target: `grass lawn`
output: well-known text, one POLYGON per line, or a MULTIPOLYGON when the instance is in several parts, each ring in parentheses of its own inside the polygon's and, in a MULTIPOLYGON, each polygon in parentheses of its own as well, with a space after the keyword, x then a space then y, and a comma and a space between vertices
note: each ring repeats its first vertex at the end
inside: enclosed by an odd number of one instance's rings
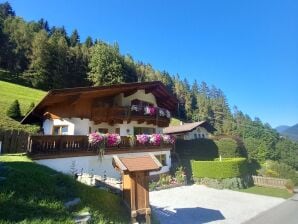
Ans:
POLYGON ((267 187, 254 186, 246 189, 241 189, 237 191, 243 192, 256 194, 275 197, 280 197, 285 199, 289 198, 293 196, 294 195, 288 192, 288 191, 284 189, 280 189, 267 187))
POLYGON ((33 126, 27 125, 20 125, 19 121, 17 121, 6 116, 6 112, 8 108, 14 100, 18 100, 20 104, 21 110, 22 115, 24 116, 28 110, 29 106, 32 102, 36 104, 45 96, 46 92, 23 86, 3 81, 0 81, 0 91, 1 95, 0 100, 0 115, 1 113, 0 122, 0 128, 9 129, 20 129, 31 130, 33 126))
POLYGON ((19 154, 7 155, 0 156, 0 162, 4 162, 0 166, 0 176, 7 178, 0 182, 0 223, 14 223, 18 222, 25 223, 73 223, 73 218, 77 213, 88 210, 92 215, 92 223, 128 223, 129 218, 126 210, 121 201, 120 197, 102 190, 79 183, 69 176, 63 174, 55 171, 49 168, 35 163, 25 156, 19 154), (65 202, 77 197, 81 198, 81 203, 70 210, 64 207, 65 202))

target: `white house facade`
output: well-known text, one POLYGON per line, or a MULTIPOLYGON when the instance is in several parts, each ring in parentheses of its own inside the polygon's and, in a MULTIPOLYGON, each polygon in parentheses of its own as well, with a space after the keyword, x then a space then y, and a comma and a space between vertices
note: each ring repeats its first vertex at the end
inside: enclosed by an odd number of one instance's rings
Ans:
POLYGON ((201 122, 186 123, 182 123, 181 121, 180 125, 176 126, 172 126, 164 128, 163 131, 164 134, 170 134, 175 135, 177 139, 188 140, 200 139, 209 138, 210 134, 214 132, 215 130, 208 122, 204 121, 199 121, 201 122))
POLYGON ((152 153, 164 165, 160 171, 150 173, 153 175, 169 172, 171 165, 171 146, 163 141, 156 144, 146 143, 137 143, 132 146, 130 140, 131 136, 142 135, 146 135, 150 136, 155 135, 162 134, 163 128, 169 125, 171 115, 176 109, 177 99, 169 93, 163 84, 159 82, 150 82, 146 83, 134 83, 100 87, 78 88, 59 90, 53 90, 23 119, 22 123, 33 123, 40 122, 42 129, 42 135, 35 136, 31 136, 31 142, 28 152, 39 163, 68 174, 73 165, 78 172, 88 172, 98 175, 104 175, 114 178, 119 178, 120 174, 113 168, 112 163, 113 155, 118 155, 122 157, 132 157, 142 155, 148 153, 152 153), (95 132, 106 134, 113 134, 121 137, 121 142, 111 147, 106 145, 105 154, 100 160, 98 156, 98 150, 88 143, 88 135, 95 132))

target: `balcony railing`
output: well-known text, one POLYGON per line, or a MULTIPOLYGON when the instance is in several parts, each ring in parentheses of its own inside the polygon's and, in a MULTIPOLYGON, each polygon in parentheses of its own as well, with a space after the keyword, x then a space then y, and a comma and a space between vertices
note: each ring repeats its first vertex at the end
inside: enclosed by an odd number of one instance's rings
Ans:
MULTIPOLYGON (((97 154, 99 151, 99 147, 94 145, 90 144, 88 140, 88 136, 84 135, 35 135, 29 137, 28 145, 27 150, 29 154, 33 156, 35 155, 40 156, 44 155, 73 154, 78 153, 78 154, 82 153, 97 154)), ((156 146, 149 144, 144 145, 136 142, 132 147, 130 144, 129 137, 121 136, 121 143, 117 146, 109 146, 106 144, 104 145, 105 153, 110 154, 114 154, 132 151, 151 150, 160 150, 166 148, 172 148, 172 144, 161 143, 160 145, 156 146)))
POLYGON ((135 121, 144 122, 144 121, 163 127, 167 127, 170 121, 171 115, 169 111, 165 109, 157 107, 151 107, 145 106, 134 105, 127 107, 102 107, 94 108, 92 112, 92 119, 95 123, 106 122, 112 123, 125 120, 129 122, 133 120, 135 121))

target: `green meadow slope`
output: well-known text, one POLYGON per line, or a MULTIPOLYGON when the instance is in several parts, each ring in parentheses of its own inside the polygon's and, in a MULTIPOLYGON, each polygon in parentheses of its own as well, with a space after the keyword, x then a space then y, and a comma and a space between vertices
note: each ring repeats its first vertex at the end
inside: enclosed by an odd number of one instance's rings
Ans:
POLYGON ((19 223, 45 224, 64 223, 74 223, 74 218, 77 214, 88 211, 92 217, 91 223, 105 224, 108 223, 129 223, 128 213, 122 202, 120 197, 111 193, 79 183, 69 176, 55 171, 45 166, 39 165, 24 155, 18 154, 0 155, 0 171, 2 178, 0 182, 0 223, 6 224, 19 223), (82 202, 68 210, 63 204, 75 198, 80 198, 82 202))
POLYGON ((0 120, 0 129, 19 129, 29 131, 31 132, 37 129, 35 126, 27 125, 22 125, 16 120, 10 118, 6 116, 6 112, 8 108, 14 100, 18 100, 20 104, 22 116, 25 116, 26 112, 27 112, 29 107, 32 102, 36 104, 45 96, 46 92, 23 86, 3 81, 0 81, 0 115, 1 113, 0 120))

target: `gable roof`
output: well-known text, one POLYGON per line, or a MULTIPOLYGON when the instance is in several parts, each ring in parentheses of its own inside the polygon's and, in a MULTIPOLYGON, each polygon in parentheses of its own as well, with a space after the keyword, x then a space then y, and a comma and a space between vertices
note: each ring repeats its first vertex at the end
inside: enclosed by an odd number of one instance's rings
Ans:
POLYGON ((197 128, 198 127, 204 127, 208 132, 212 133, 217 130, 206 121, 198 121, 200 122, 186 123, 182 125, 176 126, 171 126, 163 129, 163 133, 166 134, 176 134, 190 132, 197 128))
POLYGON ((131 157, 123 157, 113 156, 113 166, 125 172, 149 171, 157 171, 161 169, 163 167, 153 154, 147 154, 147 155, 131 157))
POLYGON ((21 122, 23 124, 27 123, 31 123, 39 121, 42 116, 46 111, 45 110, 47 107, 52 105, 77 101, 81 101, 92 100, 98 98, 112 97, 122 93, 126 96, 132 95, 138 90, 145 90, 145 93, 151 93, 155 96, 157 103, 159 107, 165 108, 173 112, 176 112, 178 102, 177 98, 168 91, 164 84, 159 81, 152 81, 154 82, 149 82, 129 83, 112 85, 108 86, 88 87, 67 88, 63 89, 56 89, 49 91, 47 95, 42 99, 32 111, 29 112, 21 122))

